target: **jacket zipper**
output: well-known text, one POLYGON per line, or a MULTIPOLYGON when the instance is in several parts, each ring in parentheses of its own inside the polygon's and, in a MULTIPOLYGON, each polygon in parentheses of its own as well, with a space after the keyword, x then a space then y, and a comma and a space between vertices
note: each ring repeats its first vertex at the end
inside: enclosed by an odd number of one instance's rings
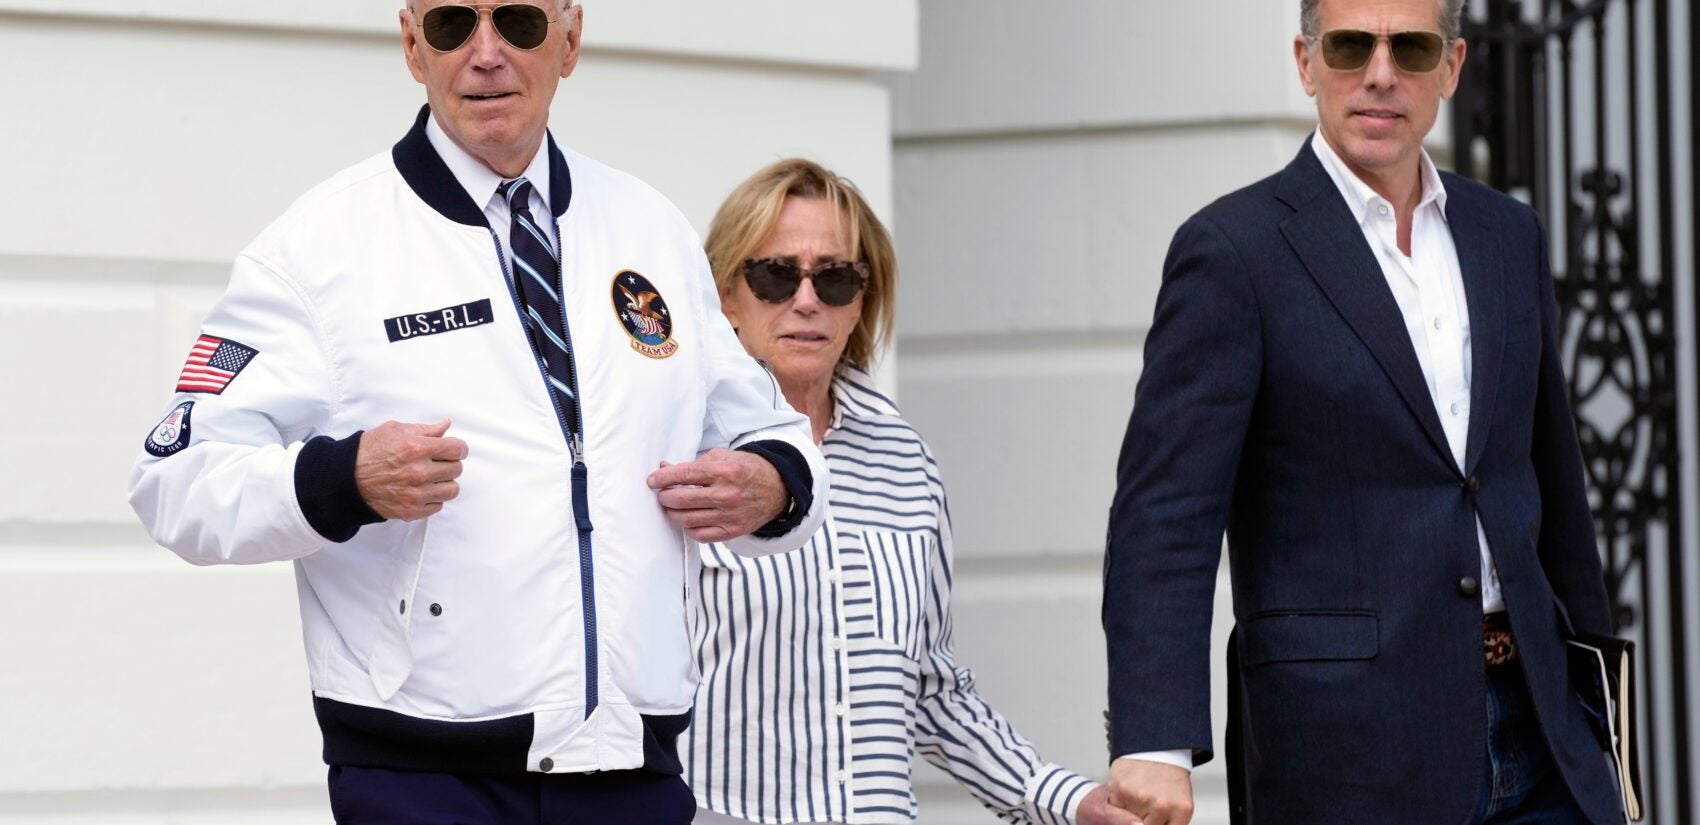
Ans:
MULTIPOLYGON (((489 229, 502 269, 502 273, 528 345, 533 353, 545 391, 550 400, 572 455, 573 508, 578 541, 585 634, 585 717, 589 717, 599 704, 599 649, 595 602, 594 564, 591 534, 593 530, 588 503, 588 469, 584 459, 582 395, 577 379, 576 359, 564 300, 561 306, 561 332, 567 345, 568 370, 567 383, 576 399, 574 414, 570 419, 564 412, 549 381, 547 365, 526 327, 527 321, 514 284, 509 275, 508 261, 494 230, 489 229)), ((565 295, 559 224, 551 217, 557 253, 556 287, 560 294, 565 295)))

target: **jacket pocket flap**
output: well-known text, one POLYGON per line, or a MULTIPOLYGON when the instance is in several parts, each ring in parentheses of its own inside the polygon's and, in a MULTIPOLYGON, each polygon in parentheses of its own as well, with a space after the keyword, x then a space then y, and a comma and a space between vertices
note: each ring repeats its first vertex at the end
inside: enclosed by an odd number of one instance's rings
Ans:
POLYGON ((1378 621, 1372 612, 1311 612, 1267 613, 1256 615, 1247 623, 1242 638, 1242 660, 1249 666, 1282 661, 1323 661, 1371 659, 1378 653, 1378 621))

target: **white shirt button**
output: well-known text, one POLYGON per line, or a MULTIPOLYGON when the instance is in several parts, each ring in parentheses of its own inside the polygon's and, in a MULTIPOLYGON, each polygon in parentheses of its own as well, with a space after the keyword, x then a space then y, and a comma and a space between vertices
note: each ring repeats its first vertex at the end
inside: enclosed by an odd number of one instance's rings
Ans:
POLYGON ((1439 330, 1442 328, 1443 323, 1441 318, 1436 317, 1433 322, 1434 329, 1439 330))
POLYGON ((837 782, 841 784, 846 783, 850 777, 848 771, 840 770, 835 773, 834 777, 837 782))
POLYGON ((1460 414, 1461 410, 1461 405, 1457 402, 1453 402, 1450 406, 1450 411, 1452 415, 1456 416, 1460 414))
POLYGON ((836 716, 842 717, 847 715, 848 709, 846 705, 839 703, 834 706, 834 712, 836 716))
POLYGON ((829 581, 837 582, 841 580, 842 576, 841 571, 835 568, 829 571, 828 575, 829 581))
POLYGON ((838 650, 842 648, 844 644, 844 640, 840 637, 834 637, 830 638, 830 647, 834 650, 838 650))
POLYGON ((1389 215, 1389 208, 1385 205, 1378 206, 1378 211, 1380 215, 1385 216, 1389 215))

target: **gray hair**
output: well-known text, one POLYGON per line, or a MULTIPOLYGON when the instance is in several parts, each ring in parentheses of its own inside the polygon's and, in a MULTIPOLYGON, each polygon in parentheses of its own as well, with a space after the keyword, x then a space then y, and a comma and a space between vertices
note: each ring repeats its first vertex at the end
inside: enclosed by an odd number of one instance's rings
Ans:
MULTIPOLYGON (((1459 39, 1462 34, 1462 17, 1466 0, 1438 0, 1441 7, 1441 33, 1449 42, 1459 39)), ((1318 17, 1318 7, 1321 0, 1300 0, 1300 10, 1301 34, 1308 39, 1314 39, 1320 36, 1318 17)))
MULTIPOLYGON (((415 11, 417 0, 406 0, 405 7, 411 12, 415 11)), ((562 0, 561 5, 562 10, 572 7, 574 0, 562 0)), ((1314 6, 1314 0, 1307 0, 1307 5, 1314 6)))

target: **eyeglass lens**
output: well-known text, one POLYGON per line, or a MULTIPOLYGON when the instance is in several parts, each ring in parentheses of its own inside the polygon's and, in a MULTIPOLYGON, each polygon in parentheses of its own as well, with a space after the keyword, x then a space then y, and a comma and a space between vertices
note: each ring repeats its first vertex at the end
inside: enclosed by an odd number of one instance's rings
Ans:
MULTIPOLYGON (((1445 48, 1444 38, 1432 32, 1410 31, 1387 34, 1391 56, 1394 62, 1401 70, 1412 73, 1424 73, 1434 70, 1442 60, 1445 48)), ((1375 33, 1356 30, 1337 30, 1326 33, 1322 38, 1324 64, 1333 69, 1343 71, 1356 71, 1369 63, 1375 52, 1379 38, 1375 33)))
MULTIPOLYGON (((804 276, 803 270, 797 264, 776 260, 756 260, 745 263, 745 276, 753 294, 764 302, 777 303, 789 300, 794 296, 804 276)), ((863 288, 864 278, 852 262, 830 262, 813 271, 810 275, 815 293, 823 303, 833 306, 849 305, 863 288)))
MULTIPOLYGON (((445 52, 453 51, 464 45, 476 31, 480 15, 476 7, 462 5, 442 5, 427 11, 422 20, 422 28, 426 42, 435 50, 445 52)), ((503 4, 491 10, 492 24, 502 38, 516 48, 528 51, 538 48, 546 39, 550 22, 544 8, 527 4, 503 4)))

